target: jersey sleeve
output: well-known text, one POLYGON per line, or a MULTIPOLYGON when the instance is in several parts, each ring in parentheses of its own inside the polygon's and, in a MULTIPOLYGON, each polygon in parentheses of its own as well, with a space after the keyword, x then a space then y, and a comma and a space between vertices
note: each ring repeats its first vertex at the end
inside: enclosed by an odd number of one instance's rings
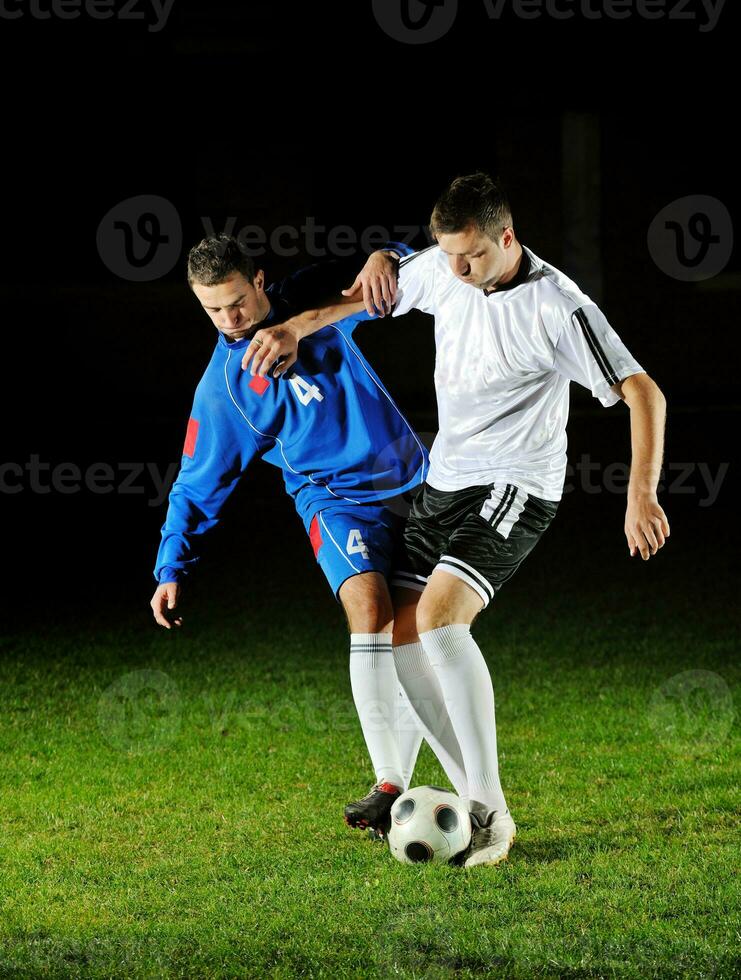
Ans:
POLYGON ((435 266, 434 262, 436 247, 413 253, 401 259, 400 263, 397 298, 397 303, 393 311, 393 316, 400 316, 414 309, 429 313, 434 313, 434 292, 435 266))
POLYGON ((245 425, 240 426, 236 412, 231 413, 232 406, 200 392, 199 386, 188 425, 180 470, 170 492, 168 509, 153 575, 159 583, 171 582, 182 583, 200 560, 204 538, 218 523, 223 506, 258 451, 257 443, 245 425))
POLYGON ((306 266, 295 273, 271 285, 268 290, 268 295, 275 309, 276 323, 294 316, 302 312, 319 307, 351 285, 357 274, 362 263, 357 257, 347 259, 335 259, 306 266))
POLYGON ((566 319, 556 343, 554 369, 563 376, 584 386, 607 408, 621 400, 610 387, 630 376, 644 371, 611 326, 602 312, 595 304, 588 304, 576 310, 566 319))

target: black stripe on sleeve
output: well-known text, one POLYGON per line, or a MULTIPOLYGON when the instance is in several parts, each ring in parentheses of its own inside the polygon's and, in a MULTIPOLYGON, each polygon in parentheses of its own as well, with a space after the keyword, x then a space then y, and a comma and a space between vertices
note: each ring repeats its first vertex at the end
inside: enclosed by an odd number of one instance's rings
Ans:
POLYGON ((399 267, 402 268, 411 262, 430 251, 438 247, 436 244, 422 250, 415 252, 410 255, 403 257, 400 261, 399 267))
POLYGON ((592 353, 595 358, 606 381, 611 386, 617 383, 620 379, 618 375, 610 363, 585 314, 583 309, 579 309, 574 312, 573 316, 581 328, 583 333, 592 353))

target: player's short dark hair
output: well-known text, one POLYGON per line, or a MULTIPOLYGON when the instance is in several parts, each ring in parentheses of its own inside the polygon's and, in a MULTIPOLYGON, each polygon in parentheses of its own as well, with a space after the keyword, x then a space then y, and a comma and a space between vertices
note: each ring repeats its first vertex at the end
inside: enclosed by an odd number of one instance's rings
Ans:
POLYGON ((485 173, 480 172, 456 178, 439 198, 433 211, 430 224, 434 235, 459 233, 473 224, 493 240, 498 240, 506 228, 512 226, 512 214, 506 194, 500 184, 485 173))
POLYGON ((206 286, 213 286, 223 282, 233 274, 239 271, 251 284, 255 279, 255 265, 253 260, 241 247, 237 239, 224 233, 205 238, 190 250, 188 257, 187 274, 188 282, 191 287, 195 284, 206 286))

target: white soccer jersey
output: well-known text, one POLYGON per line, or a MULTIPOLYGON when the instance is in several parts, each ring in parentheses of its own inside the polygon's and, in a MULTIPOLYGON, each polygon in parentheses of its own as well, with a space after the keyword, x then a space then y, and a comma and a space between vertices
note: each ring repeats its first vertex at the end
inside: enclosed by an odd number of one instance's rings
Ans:
POLYGON ((489 293, 458 280, 452 272, 446 255, 437 245, 401 260, 396 317, 414 308, 435 316, 436 353, 435 380, 440 428, 432 449, 428 483, 437 490, 452 491, 476 485, 512 484, 537 497, 558 502, 562 497, 565 474, 570 380, 584 385, 606 408, 620 400, 610 386, 643 371, 599 309, 569 278, 525 248, 516 279, 489 293))

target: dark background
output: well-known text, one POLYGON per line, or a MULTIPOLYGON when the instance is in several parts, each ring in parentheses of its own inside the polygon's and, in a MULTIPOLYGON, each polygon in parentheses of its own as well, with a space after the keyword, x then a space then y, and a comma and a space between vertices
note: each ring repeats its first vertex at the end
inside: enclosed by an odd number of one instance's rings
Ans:
MULTIPOLYGON (((658 268, 647 247, 647 230, 660 209, 685 195, 712 195, 737 215, 736 58, 730 46, 738 16, 728 3, 715 30, 703 33, 693 21, 517 19, 487 20, 482 3, 463 3, 454 28, 439 42, 411 47, 390 39, 375 22, 370 4, 201 3, 176 0, 166 27, 155 34, 141 20, 0 20, 4 114, 2 257, 0 271, 4 332, 2 379, 2 460, 26 465, 35 453, 47 465, 110 463, 120 484, 110 493, 38 491, 1 492, 5 613, 38 625, 62 614, 93 615, 98 607, 149 617, 152 572, 165 505, 151 506, 156 492, 144 474, 135 482, 142 492, 121 492, 122 463, 156 464, 161 472, 179 458, 193 391, 213 347, 214 331, 183 284, 186 249, 204 235, 204 216, 219 230, 233 217, 237 226, 301 226, 309 216, 324 226, 424 226, 436 197, 452 177, 479 168, 499 175, 509 189, 518 236, 537 253, 581 281, 598 269, 600 304, 630 349, 665 392, 669 405, 666 462, 717 466, 736 457, 741 267, 736 249, 723 273, 702 284, 678 281, 658 268), (172 202, 181 220, 183 241, 175 267, 155 281, 135 282, 110 270, 100 255, 95 236, 106 213, 127 197, 156 194, 172 202), (574 218, 574 189, 587 186, 592 213, 581 226, 574 218), (580 161, 569 138, 574 126, 590 135, 590 153, 580 161), (574 248, 567 235, 589 229, 596 251, 574 248)), ((334 608, 279 475, 260 463, 233 499, 200 574, 249 599, 288 564, 326 612, 334 608)), ((665 550, 635 571, 636 581, 659 581, 671 566, 682 570, 675 586, 691 601, 699 583, 734 570, 736 489, 732 464, 717 500, 707 507, 696 470, 679 491, 661 495, 674 532, 665 550)), ((551 567, 574 580, 610 579, 606 565, 629 562, 622 527, 625 496, 577 487, 566 495, 545 552, 551 567), (596 543, 577 564, 568 555, 585 536, 596 543)), ((361 328, 360 343, 417 428, 435 432, 432 321, 418 314, 361 328)), ((622 404, 607 410, 573 384, 569 456, 574 464, 584 452, 602 465, 629 460, 629 414, 622 404)), ((308 258, 265 257, 268 279, 283 276, 308 258)))

